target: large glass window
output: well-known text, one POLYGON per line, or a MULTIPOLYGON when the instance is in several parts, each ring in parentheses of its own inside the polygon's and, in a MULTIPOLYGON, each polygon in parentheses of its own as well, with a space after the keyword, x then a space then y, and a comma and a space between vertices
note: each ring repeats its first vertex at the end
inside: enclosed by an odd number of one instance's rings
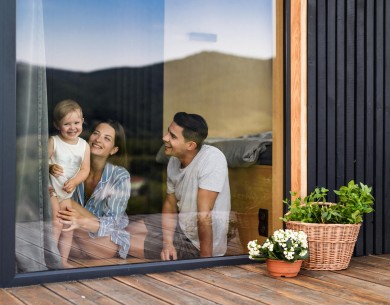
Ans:
POLYGON ((179 259, 196 258, 207 252, 201 217, 187 206, 192 199, 182 199, 195 196, 195 209, 201 207, 199 188, 217 196, 226 191, 225 184, 218 185, 224 174, 214 181, 202 180, 207 175, 214 177, 218 161, 210 161, 194 175, 198 181, 192 196, 188 190, 180 192, 177 177, 167 170, 169 158, 176 157, 180 162, 178 172, 188 167, 183 161, 192 140, 181 133, 181 124, 171 125, 176 112, 199 114, 208 124, 208 135, 202 148, 216 147, 224 154, 227 163, 226 178, 229 183, 227 203, 219 203, 222 199, 210 198, 212 251, 205 256, 227 256, 247 254, 246 243, 253 238, 264 239, 268 233, 268 214, 272 209, 272 142, 273 62, 275 55, 275 5, 273 0, 248 0, 244 1, 222 0, 121 0, 107 1, 85 0, 17 0, 17 188, 16 259, 18 272, 158 261, 162 259, 161 253, 167 243, 166 232, 170 227, 179 259), (166 198, 175 198, 176 214, 167 209, 166 198), (186 139, 182 142, 175 142, 178 133, 186 139), (166 225, 173 218, 173 226, 166 225), (125 142, 118 136, 124 134, 125 142))

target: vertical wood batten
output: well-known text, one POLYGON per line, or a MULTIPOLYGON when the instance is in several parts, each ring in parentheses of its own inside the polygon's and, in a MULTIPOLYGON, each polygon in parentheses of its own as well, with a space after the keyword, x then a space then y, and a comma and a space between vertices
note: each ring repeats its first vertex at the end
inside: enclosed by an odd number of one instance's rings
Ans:
MULTIPOLYGON (((365 177, 364 181, 369 185, 374 185, 374 144, 375 134, 373 126, 374 126, 374 73, 374 66, 375 34, 374 21, 375 23, 374 12, 374 2, 368 0, 366 10, 366 52, 365 63, 367 79, 365 95, 366 105, 365 109, 366 117, 364 126, 365 130, 365 136, 364 141, 366 142, 365 149, 365 165, 364 167, 365 177)), ((365 227, 365 244, 369 253, 374 253, 374 244, 375 234, 373 221, 374 219, 373 213, 371 213, 366 216, 364 220, 366 224, 365 227)))
MULTIPOLYGON (((384 153, 383 147, 384 139, 384 119, 383 110, 384 88, 384 25, 384 0, 379 0, 376 2, 375 13, 375 58, 374 56, 375 64, 375 126, 374 124, 375 132, 375 181, 383 181, 383 175, 384 161, 382 157, 384 153)), ((374 184, 375 206, 374 220, 375 226, 375 236, 374 240, 375 244, 374 253, 382 253, 384 247, 382 229, 385 222, 383 214, 383 207, 384 191, 383 184, 376 183, 378 184, 374 184)))
MULTIPOLYGON (((336 113, 336 38, 336 0, 327 0, 327 17, 326 21, 327 25, 326 38, 326 111, 327 115, 326 118, 326 150, 326 155, 336 156, 336 115, 330 115, 336 113)), ((319 185, 327 185, 328 189, 332 190, 336 188, 335 180, 334 178, 336 174, 336 158, 325 158, 327 159, 326 168, 325 183, 319 185)), ((329 200, 334 201, 334 195, 332 191, 329 195, 329 200)))
POLYGON ((345 1, 337 1, 336 8, 337 21, 336 30, 336 43, 337 47, 336 54, 336 61, 337 65, 336 70, 336 123, 336 131, 337 129, 336 138, 336 170, 335 185, 338 186, 345 183, 345 158, 346 150, 345 145, 346 145, 344 136, 345 134, 345 122, 346 110, 345 101, 346 91, 345 87, 346 81, 346 48, 345 50, 346 38, 345 31, 346 16, 345 1))
POLYGON ((291 190, 297 191, 298 195, 305 196, 307 193, 307 118, 306 114, 307 110, 306 96, 307 92, 307 76, 306 78, 307 69, 306 42, 307 44, 306 34, 307 30, 306 26, 307 6, 306 0, 294 0, 291 4, 291 31, 290 35, 291 43, 291 190))
MULTIPOLYGON (((317 47, 316 43, 317 39, 317 15, 316 13, 317 1, 308 0, 308 9, 307 30, 308 34, 307 39, 308 48, 312 51, 307 53, 308 61, 307 82, 308 86, 307 91, 307 101, 316 100, 317 94, 317 88, 316 84, 317 74, 317 47)), ((308 150, 307 152, 308 176, 312 178, 307 180, 308 190, 312 190, 317 184, 317 168, 318 164, 317 159, 317 132, 308 132, 307 137, 307 142, 308 150)), ((307 103, 307 125, 316 130, 317 128, 317 103, 307 103)))
POLYGON ((385 115, 384 120, 384 143, 385 147, 384 156, 384 180, 383 187, 387 190, 384 194, 383 203, 384 230, 383 231, 384 252, 389 254, 390 250, 390 227, 389 223, 390 215, 390 193, 389 189, 390 183, 390 5, 389 1, 384 1, 384 13, 385 11, 384 31, 385 35, 384 40, 384 79, 384 99, 385 105, 384 111, 385 115))
MULTIPOLYGON (((364 181, 366 184, 365 175, 365 130, 366 132, 365 126, 366 118, 365 107, 366 103, 365 94, 365 82, 366 78, 365 63, 365 5, 364 0, 357 0, 356 5, 356 84, 355 113, 354 121, 355 123, 355 156, 355 178, 356 182, 364 181)), ((366 237, 366 226, 363 226, 359 233, 364 242, 357 243, 355 249, 356 255, 363 255, 366 237)))
POLYGON ((345 49, 348 53, 346 57, 346 95, 345 99, 346 105, 345 132, 344 136, 346 145, 345 164, 346 181, 353 178, 355 174, 355 142, 354 144, 355 136, 355 94, 355 77, 356 73, 355 68, 356 61, 355 60, 356 49, 355 40, 356 19, 355 6, 355 0, 347 0, 346 5, 346 42, 345 49))
POLYGON ((327 184, 327 90, 327 30, 326 26, 327 22, 327 1, 317 1, 317 79, 317 95, 316 99, 317 107, 316 119, 317 129, 317 166, 316 179, 317 183, 316 186, 323 186, 327 184))

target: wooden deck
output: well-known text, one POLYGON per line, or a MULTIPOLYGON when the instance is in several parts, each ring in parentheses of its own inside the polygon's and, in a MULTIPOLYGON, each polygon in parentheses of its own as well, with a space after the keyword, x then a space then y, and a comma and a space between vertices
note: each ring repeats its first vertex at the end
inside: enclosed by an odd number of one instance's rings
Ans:
POLYGON ((254 264, 181 271, 143 275, 121 276, 110 278, 46 284, 23 287, 0 289, 0 304, 37 304, 41 305, 50 304, 100 304, 104 305, 121 304, 268 304, 390 304, 390 255, 354 257, 348 269, 340 271, 322 271, 302 270, 296 278, 275 278, 267 275, 265 264, 254 264))

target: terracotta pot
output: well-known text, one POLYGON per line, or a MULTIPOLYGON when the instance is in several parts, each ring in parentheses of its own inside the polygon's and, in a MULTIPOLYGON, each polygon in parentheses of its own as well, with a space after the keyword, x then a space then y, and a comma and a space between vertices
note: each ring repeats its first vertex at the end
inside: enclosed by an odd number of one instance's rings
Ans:
POLYGON ((302 260, 298 260, 292 263, 281 260, 267 259, 266 261, 267 269, 268 273, 273 276, 278 277, 296 277, 299 272, 302 264, 302 260))

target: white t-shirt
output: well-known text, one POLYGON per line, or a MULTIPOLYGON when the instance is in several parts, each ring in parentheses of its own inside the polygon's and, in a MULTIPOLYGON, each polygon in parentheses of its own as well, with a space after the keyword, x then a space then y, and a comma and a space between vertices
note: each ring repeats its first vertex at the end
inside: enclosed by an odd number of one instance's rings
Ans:
POLYGON ((219 192, 212 213, 213 241, 213 256, 221 256, 226 253, 227 245, 227 236, 229 224, 229 216, 231 207, 230 196, 230 189, 228 177, 228 170, 226 158, 220 150, 212 146, 204 145, 189 165, 184 168, 180 168, 182 163, 175 157, 171 157, 167 167, 167 193, 174 193, 177 200, 177 205, 179 213, 178 218, 181 229, 198 250, 200 245, 197 227, 197 197, 199 188, 212 191, 219 192))

